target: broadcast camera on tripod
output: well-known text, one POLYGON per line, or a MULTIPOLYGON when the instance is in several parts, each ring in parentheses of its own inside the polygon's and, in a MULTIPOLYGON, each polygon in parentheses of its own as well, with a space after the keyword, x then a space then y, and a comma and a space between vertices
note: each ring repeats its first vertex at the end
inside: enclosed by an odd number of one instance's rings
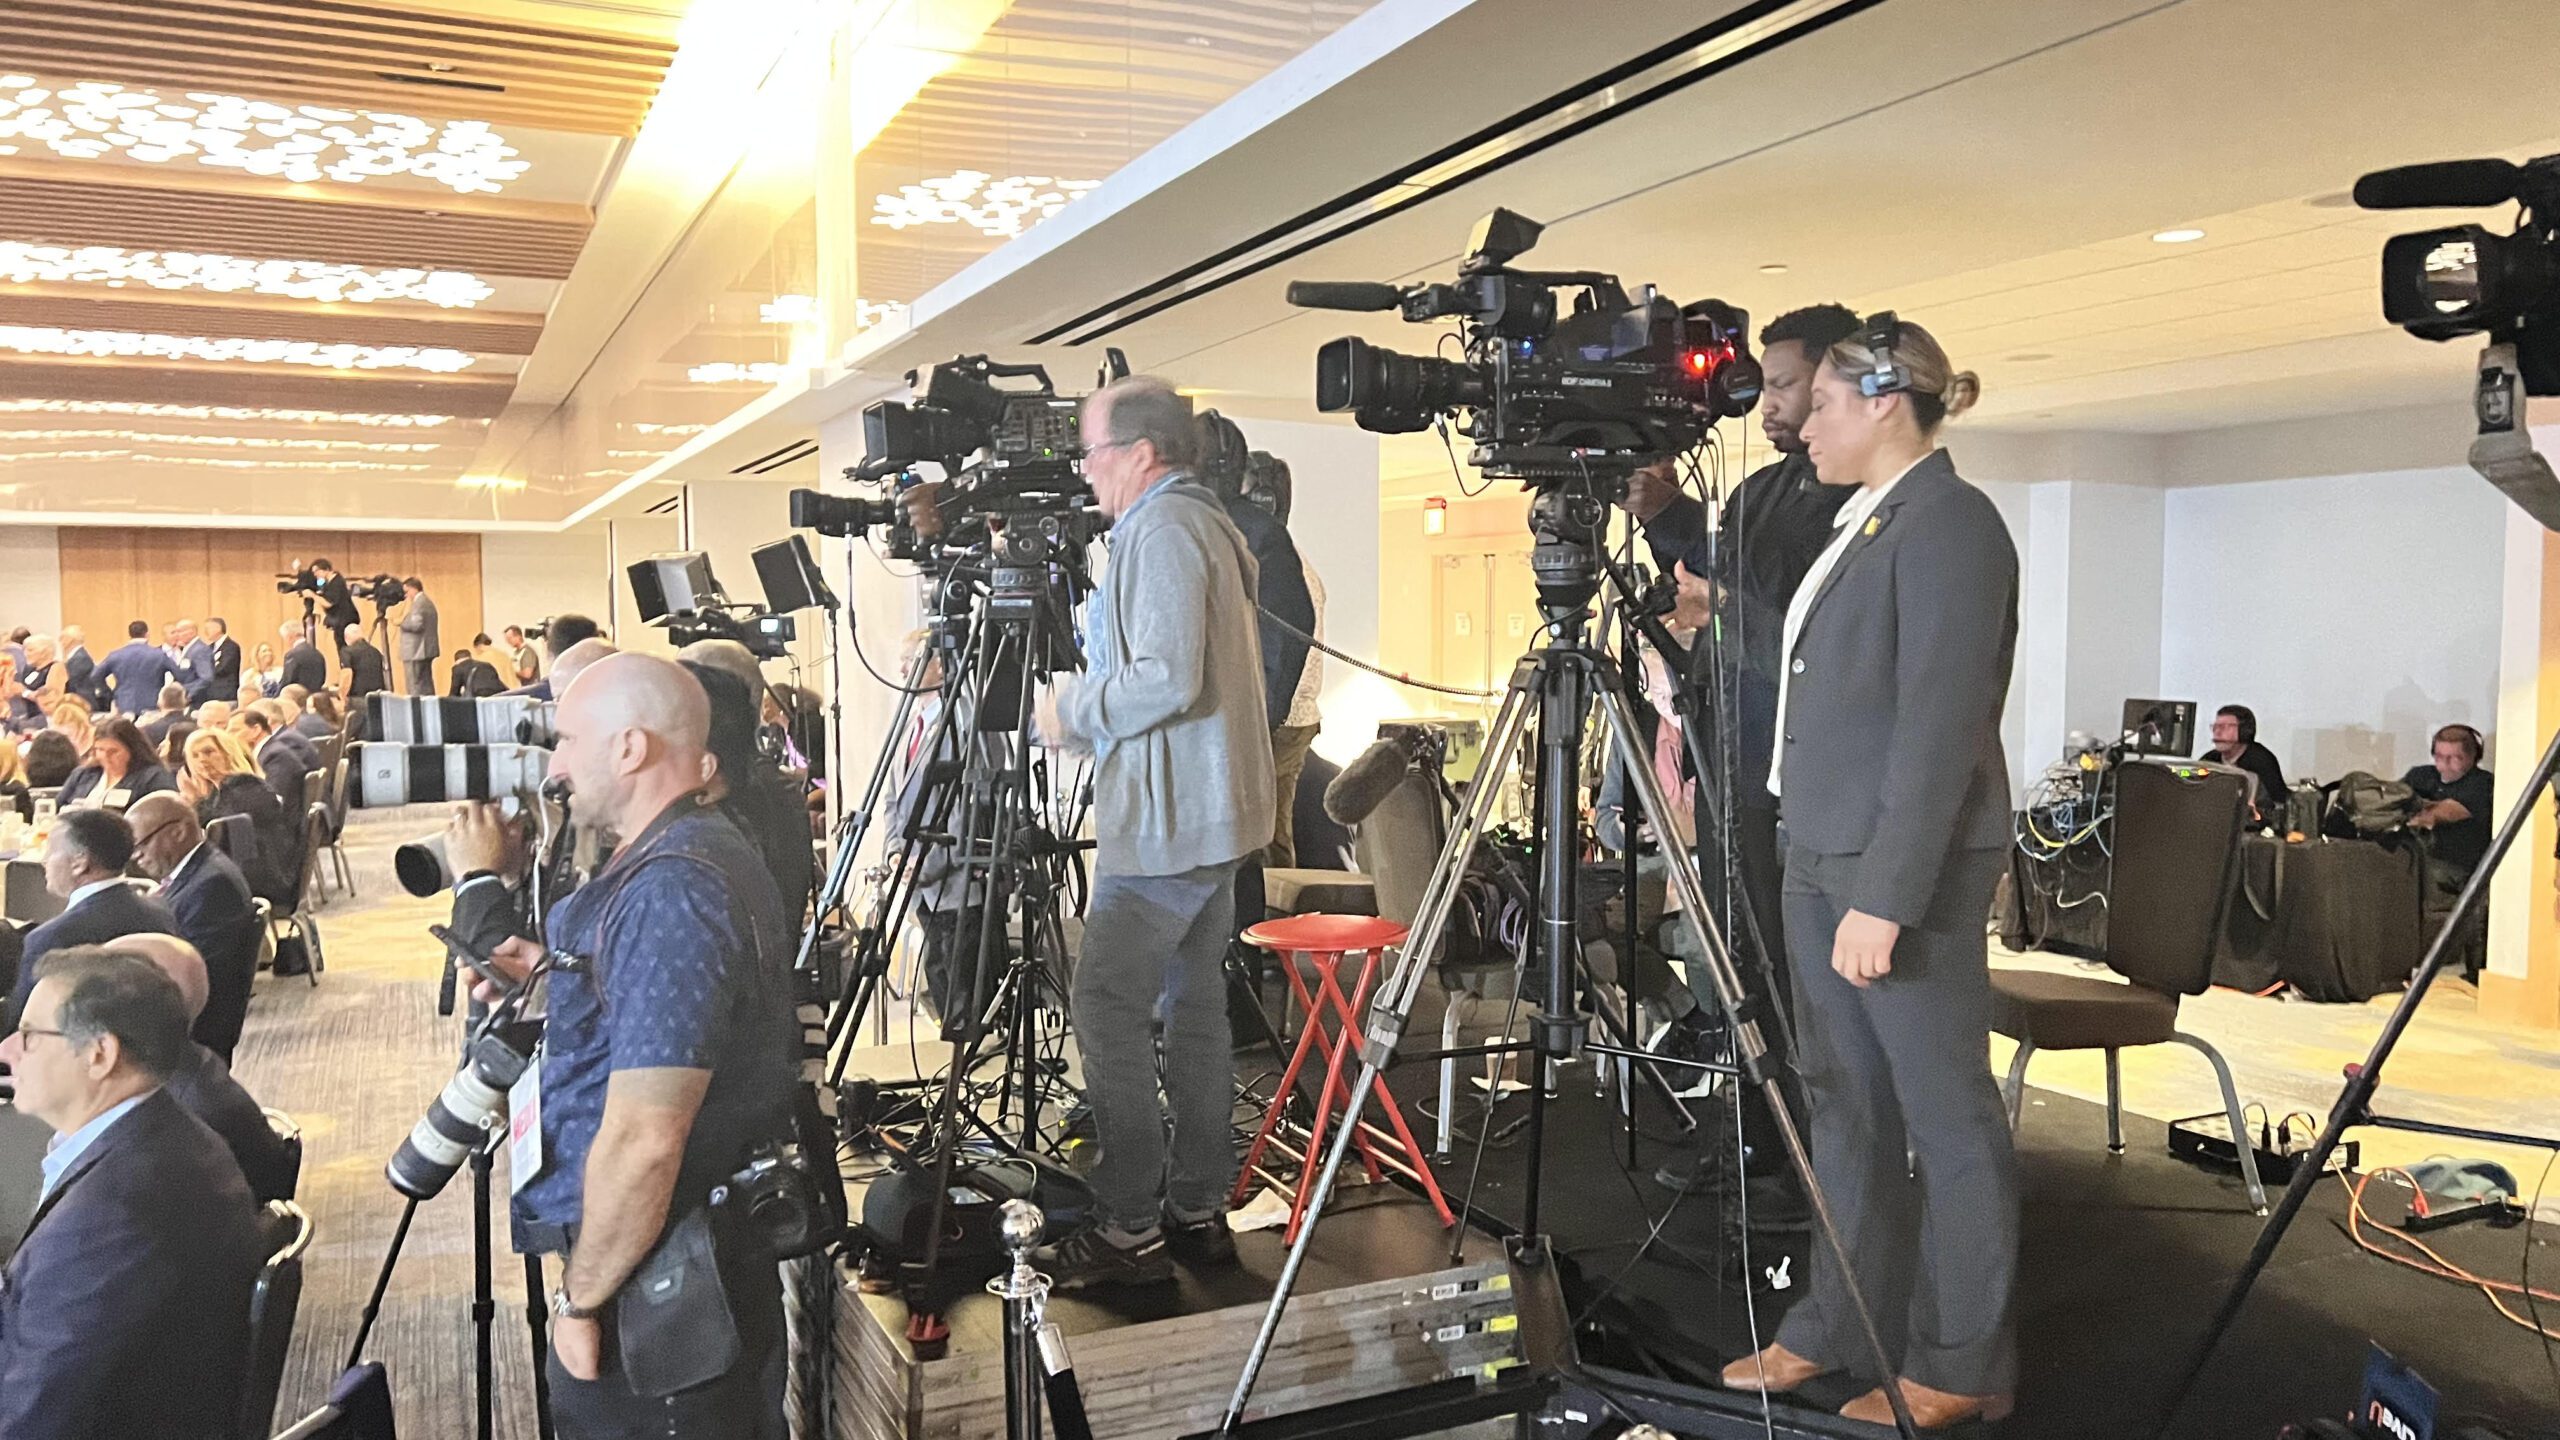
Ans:
MULTIPOLYGON (((1621 754, 1648 750, 1590 624, 1606 562, 1609 509, 1636 468, 1695 449, 1718 420, 1746 415, 1758 399, 1760 372, 1747 350, 1747 316, 1719 300, 1678 305, 1648 288, 1632 299, 1615 276, 1590 271, 1538 272, 1510 268, 1542 233, 1538 223, 1499 209, 1478 223, 1456 281, 1439 285, 1292 284, 1291 303, 1322 308, 1396 311, 1409 322, 1458 319, 1463 361, 1398 354, 1346 336, 1318 353, 1318 409, 1351 413, 1363 428, 1392 434, 1446 425, 1474 442, 1468 459, 1489 478, 1518 478, 1533 492, 1528 517, 1543 639, 1515 668, 1463 814, 1441 855, 1393 972, 1378 984, 1344 1121, 1324 1159, 1310 1202, 1320 1216, 1380 1072, 1393 1058, 1423 979, 1431 973, 1468 863, 1486 829, 1504 768, 1519 756, 1537 777, 1532 847, 1537 858, 1533 993, 1543 997, 1527 1043, 1538 1074, 1583 1050, 1652 1066, 1682 1063, 1637 1050, 1623 1030, 1590 1044, 1579 989, 1581 764, 1586 718, 1596 703, 1621 754), (1576 292, 1569 314, 1559 307, 1560 290, 1576 292), (1534 716, 1537 750, 1525 751, 1534 716)), ((1694 865, 1668 867, 1690 938, 1724 1010, 1740 1075, 1763 1094, 1788 1157, 1811 1199, 1818 1237, 1845 1275, 1851 1270, 1763 1035, 1758 1004, 1746 990, 1694 865)), ((1312 1215, 1290 1252, 1227 1409, 1220 1433, 1237 1434, 1315 1232, 1312 1215)), ((1538 1200, 1546 1086, 1529 1084, 1529 1168, 1514 1262, 1549 1268, 1538 1200)), ((1626 767, 1655 833, 1672 833, 1670 801, 1651 765, 1626 767)), ((1878 1374, 1895 1373, 1866 1305, 1851 1283, 1858 1323, 1878 1374)), ((1916 1434, 1899 1386, 1884 1386, 1900 1431, 1916 1434)))
POLYGON ((872 497, 793 493, 792 523, 848 539, 884 532, 886 553, 915 561, 932 581, 930 643, 915 656, 869 786, 838 828, 833 864, 801 948, 805 965, 833 930, 852 952, 826 1031, 848 1135, 876 1135, 894 1165, 864 1196, 863 1260, 907 1295, 913 1342, 930 1347, 942 1337, 940 1310, 1002 1270, 1001 1204, 1034 1197, 1053 1218, 1073 1218, 1076 1184, 1041 1159, 1045 1127, 1071 1099, 1053 1049, 1064 1037, 1065 905, 1079 883, 1074 836, 1081 799, 1057 786, 1032 739, 1031 705, 1039 677, 1081 666, 1072 612, 1090 586, 1085 551, 1103 526, 1081 474, 1077 400, 1059 395, 1043 369, 966 356, 912 374, 913 401, 876 403, 863 413, 870 458, 847 476, 864 485, 899 476, 895 490, 872 497), (854 1038, 882 1000, 899 936, 924 931, 930 981, 953 1056, 940 1080, 908 1085, 843 1080, 854 1038), (850 901, 851 878, 872 825, 892 823, 867 905, 850 901), (947 478, 927 482, 916 472, 929 463, 947 478))

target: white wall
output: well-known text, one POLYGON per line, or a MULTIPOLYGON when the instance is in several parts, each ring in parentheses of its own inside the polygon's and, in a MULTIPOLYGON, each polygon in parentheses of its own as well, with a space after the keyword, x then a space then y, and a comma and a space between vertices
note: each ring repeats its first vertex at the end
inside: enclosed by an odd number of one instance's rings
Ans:
POLYGON ((2333 779, 2350 768, 2394 775, 2426 759, 2431 729, 2453 720, 2475 725, 2495 741, 2507 501, 2467 468, 2443 468, 2344 475, 2168 490, 2160 608, 2161 694, 2196 700, 2204 713, 2226 702, 2250 705, 2287 775, 2333 779))
POLYGON ((60 570, 57 528, 50 526, 0 525, 0 634, 21 624, 46 635, 58 632, 62 623, 60 604, 60 570))
POLYGON ((493 637, 507 624, 528 625, 555 614, 580 613, 602 620, 610 613, 605 527, 599 524, 560 534, 501 532, 481 536, 482 616, 493 637))

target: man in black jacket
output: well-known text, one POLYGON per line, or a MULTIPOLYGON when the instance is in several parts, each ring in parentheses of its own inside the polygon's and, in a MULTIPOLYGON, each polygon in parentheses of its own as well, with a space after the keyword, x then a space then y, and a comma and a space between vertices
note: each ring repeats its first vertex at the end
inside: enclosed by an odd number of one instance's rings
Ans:
POLYGON ((349 626, 360 626, 360 614, 347 581, 325 557, 311 561, 309 570, 318 587, 317 593, 321 609, 320 619, 322 627, 339 645, 341 662, 345 664, 345 644, 349 626))
POLYGON ((212 661, 210 679, 201 692, 191 694, 190 701, 200 704, 208 700, 233 701, 238 695, 243 659, 240 643, 228 634, 227 620, 213 616, 204 622, 202 639, 210 649, 212 661))
POLYGON ((40 962, 53 950, 97 944, 138 933, 177 933, 177 920, 165 905, 136 891, 122 879, 133 857, 134 831, 125 816, 103 809, 81 807, 57 817, 44 864, 47 888, 67 901, 65 911, 30 931, 12 992, 10 1014, 23 1016, 40 962))
POLYGON ((159 883, 157 896, 177 921, 174 933, 192 946, 206 970, 207 999, 196 1007, 192 1038, 228 1063, 245 1022, 257 966, 259 926, 246 877, 232 859, 211 846, 193 808, 178 796, 165 792, 145 797, 127 813, 136 835, 135 866, 159 883))
POLYGON ((345 699, 350 713, 362 713, 367 695, 390 689, 387 658, 366 639, 362 625, 351 624, 339 632, 342 638, 341 659, 346 671, 345 699))
POLYGON ((283 686, 300 685, 310 694, 326 688, 327 676, 326 662, 302 626, 289 624, 280 628, 280 636, 286 647, 280 663, 283 686))
MULTIPOLYGON (((168 1075, 164 1087, 189 1112, 220 1138, 235 1157, 256 1201, 289 1200, 296 1194, 300 1163, 298 1148, 277 1133, 257 1100, 234 1078, 227 1060, 199 1042, 191 1042, 183 1059, 168 1075)), ((192 1019, 200 1026, 210 992, 205 962, 197 948, 182 937, 170 935, 136 935, 79 953, 135 954, 151 962, 176 985, 192 1019)))
POLYGON ((16 1108, 47 1123, 58 1137, 42 1162, 42 1198, 0 1284, 0 1432, 15 1440, 92 1440, 96 1437, 226 1437, 236 1435, 248 1357, 249 1299, 266 1251, 256 1204, 231 1152, 163 1086, 188 1057, 187 1018, 178 986, 139 955, 72 952, 55 956, 27 1002, 18 1028, 0 1039, 0 1057, 16 1074, 16 1108))

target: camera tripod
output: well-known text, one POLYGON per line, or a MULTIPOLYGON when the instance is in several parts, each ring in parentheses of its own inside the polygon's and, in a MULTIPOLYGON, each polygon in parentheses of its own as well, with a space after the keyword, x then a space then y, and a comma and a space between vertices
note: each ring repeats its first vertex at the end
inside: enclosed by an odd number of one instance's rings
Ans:
POLYGON ((2252 1290, 2314 1188, 2328 1174, 2328 1162, 2348 1127, 2362 1125, 2560 1150, 2560 1138, 2526 1135, 2379 1115, 2370 1109, 2384 1067, 2436 978, 2450 959, 2470 918, 2485 900, 2492 877, 2513 846, 2560 770, 2560 732, 2555 732, 2479 864, 2474 868, 2405 991, 2360 1064, 2352 1069, 2311 1149, 2296 1159, 2293 1174, 2159 1415, 2160 1435, 2168 1436, 2252 1290))
MULTIPOLYGON (((931 884, 955 894, 942 975, 943 1034, 954 1050, 905 1163, 933 1175, 930 1222, 922 1249, 901 1267, 911 1295, 919 1294, 940 1263, 952 1175, 972 1134, 1002 1149, 1026 1154, 1039 1147, 1041 1118, 1067 1093, 1067 1082, 1044 1054, 1043 1011, 1064 1011, 1066 946, 1062 903, 1074 868, 1073 818, 1056 816, 1047 770, 1036 759, 1031 707, 1037 678, 1078 663, 1063 603, 1046 567, 957 565, 943 580, 935 647, 946 665, 942 704, 915 744, 904 792, 889 803, 902 820, 883 863, 886 880, 867 917, 851 923, 854 953, 827 1027, 832 1087, 842 1083, 857 1031, 885 994, 895 942, 931 884), (992 1118, 970 1097, 975 1075, 999 1046, 1003 1058, 992 1118), (989 582, 981 595, 966 584, 982 572, 989 582), (940 855, 942 874, 928 875, 940 855)), ((843 911, 855 853, 880 812, 901 739, 910 731, 935 653, 929 650, 912 666, 898 715, 859 808, 848 814, 818 916, 843 911)), ((815 945, 815 920, 803 948, 815 945)))
MULTIPOLYGON (((1533 713, 1537 723, 1537 918, 1533 928, 1546 996, 1529 1029, 1535 1068, 1529 1089, 1528 1160, 1519 1243, 1539 1244, 1546 1072, 1581 1046, 1586 1023, 1574 992, 1580 814, 1579 767, 1587 711, 1596 699, 1615 742, 1625 754, 1645 754, 1631 711, 1607 673, 1608 655, 1590 640, 1591 605, 1599 589, 1593 520, 1576 507, 1597 503, 1548 488, 1531 504, 1532 558, 1548 643, 1521 658, 1487 738, 1475 786, 1426 886, 1412 931, 1376 992, 1361 1049, 1361 1065, 1310 1199, 1307 1222, 1288 1255, 1225 1412, 1221 1432, 1235 1432, 1269 1354, 1326 1204, 1381 1071, 1391 1062, 1425 978, 1431 972, 1463 876, 1493 810, 1497 775, 1522 748, 1533 713)), ((1785 1151, 1808 1196, 1820 1240, 1840 1272, 1862 1337, 1902 1436, 1917 1434, 1893 1366, 1852 1268, 1760 1027, 1695 868, 1675 863, 1669 869, 1684 924, 1717 993, 1744 1078, 1760 1089, 1785 1151)), ((1657 834, 1674 833, 1670 801, 1650 765, 1629 764, 1626 771, 1657 834)))

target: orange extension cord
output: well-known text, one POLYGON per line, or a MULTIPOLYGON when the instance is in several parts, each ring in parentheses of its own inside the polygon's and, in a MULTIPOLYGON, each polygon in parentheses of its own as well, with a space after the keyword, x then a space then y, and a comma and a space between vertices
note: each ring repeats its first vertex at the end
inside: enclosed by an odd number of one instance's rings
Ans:
MULTIPOLYGON (((2532 1301, 2560 1304, 2560 1293, 2484 1277, 2457 1266, 2416 1236, 2384 1227, 2367 1213, 2363 1200, 2365 1188, 2380 1175, 2395 1175, 2415 1194, 2421 1193, 2414 1177, 2401 1167, 2379 1167, 2351 1183, 2342 1171, 2339 1176, 2342 1187, 2347 1189, 2350 1211, 2348 1233, 2360 1248, 2390 1262, 2479 1289, 2505 1319, 2548 1340, 2560 1340, 2560 1332, 2536 1324, 2533 1319, 2511 1307, 2507 1296, 2523 1296, 2532 1301), (2422 1260, 2389 1251, 2364 1232, 2368 1224, 2382 1237, 2402 1243, 2426 1257, 2422 1260)), ((2549 1179, 2550 1163, 2546 1162, 2543 1180, 2549 1179)), ((2535 1202, 2538 1207, 2541 1186, 2538 1182, 2535 1202)))

